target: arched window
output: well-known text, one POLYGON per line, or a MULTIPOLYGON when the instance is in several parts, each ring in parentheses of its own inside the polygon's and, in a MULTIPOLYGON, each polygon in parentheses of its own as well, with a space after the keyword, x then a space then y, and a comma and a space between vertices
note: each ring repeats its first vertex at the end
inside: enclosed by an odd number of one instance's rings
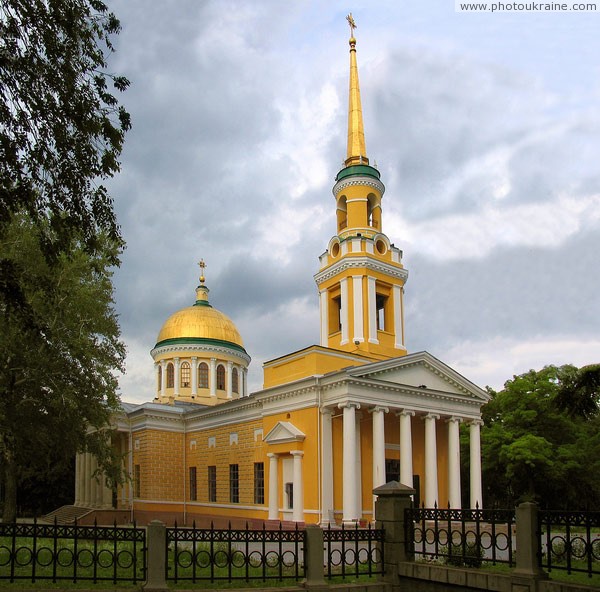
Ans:
POLYGON ((190 388, 191 384, 191 368, 189 362, 183 362, 180 369, 181 375, 181 386, 190 388))
POLYGON ((209 388, 209 369, 207 363, 201 362, 198 367, 198 384, 199 388, 209 388))
POLYGON ((232 390, 235 394, 239 393, 239 387, 238 372, 237 368, 233 368, 232 373, 232 390))
POLYGON ((174 367, 172 363, 168 363, 166 373, 166 383, 167 381, 166 387, 169 388, 174 388, 174 367))
POLYGON ((158 365, 158 385, 157 387, 160 392, 162 385, 162 366, 160 365, 158 365))
POLYGON ((225 369, 223 365, 218 365, 217 368, 217 389, 220 390, 225 390, 225 369))

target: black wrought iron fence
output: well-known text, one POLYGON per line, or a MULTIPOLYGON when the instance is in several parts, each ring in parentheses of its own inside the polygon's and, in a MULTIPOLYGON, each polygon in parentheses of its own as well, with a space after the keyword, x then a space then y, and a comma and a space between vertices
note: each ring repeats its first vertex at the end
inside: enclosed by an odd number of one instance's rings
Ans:
POLYGON ((515 566, 514 537, 515 511, 498 509, 443 509, 435 507, 433 509, 421 508, 410 508, 406 510, 405 521, 407 550, 419 558, 427 560, 440 560, 450 565, 472 567, 480 567, 484 561, 494 564, 501 563, 515 566))
POLYGON ((600 573, 600 512, 573 512, 546 510, 542 510, 538 512, 539 535, 541 539, 541 544, 539 561, 541 566, 549 571, 556 570, 564 570, 568 573, 587 573, 589 577, 600 573))
POLYGON ((144 528, 115 526, 84 526, 76 525, 40 524, 34 521, 33 523, 0 523, 0 580, 27 580, 33 582, 44 580, 55 582, 63 580, 99 582, 103 581, 139 583, 146 579, 146 533, 144 528))
POLYGON ((242 580, 300 580, 305 575, 303 557, 305 542, 305 531, 296 527, 292 530, 284 530, 281 525, 277 530, 257 529, 232 529, 231 525, 226 529, 197 529, 194 524, 193 528, 177 527, 167 528, 167 552, 169 556, 166 579, 175 582, 189 580, 193 582, 204 580, 212 582, 242 580))
POLYGON ((385 533, 383 529, 366 528, 359 528, 358 524, 354 527, 333 528, 329 527, 323 531, 326 572, 327 579, 353 577, 382 575, 384 571, 384 549, 383 545, 385 533))

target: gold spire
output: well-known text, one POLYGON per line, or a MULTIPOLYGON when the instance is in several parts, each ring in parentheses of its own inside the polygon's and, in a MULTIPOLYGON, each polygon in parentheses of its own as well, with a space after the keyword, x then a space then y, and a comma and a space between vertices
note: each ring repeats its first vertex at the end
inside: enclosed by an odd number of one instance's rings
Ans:
POLYGON ((354 37, 354 29, 357 28, 351 13, 346 18, 349 24, 351 32, 351 36, 349 41, 350 47, 350 72, 349 95, 348 130, 347 157, 344 165, 349 166, 361 164, 369 164, 366 153, 366 149, 359 84, 356 54, 356 40, 354 37))

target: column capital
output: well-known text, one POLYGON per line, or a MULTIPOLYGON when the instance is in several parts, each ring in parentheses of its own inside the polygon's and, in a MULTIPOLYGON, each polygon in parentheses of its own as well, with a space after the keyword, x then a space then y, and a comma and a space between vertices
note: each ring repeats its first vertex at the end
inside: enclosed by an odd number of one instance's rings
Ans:
POLYGON ((272 459, 273 458, 277 459, 279 455, 276 453, 267 453, 267 457, 272 459))
POLYGON ((172 359, 176 362, 179 362, 180 358, 179 357, 175 357, 172 359))
POLYGON ((227 364, 228 368, 232 368, 233 366, 233 362, 231 361, 227 361, 227 364))
POLYGON ((472 426, 483 426, 484 424, 483 420, 480 418, 477 418, 473 419, 468 423, 472 426))
POLYGON ((198 357, 196 356, 192 356, 191 359, 193 361, 197 361, 198 359, 198 357))
POLYGON ((402 409, 396 413, 396 416, 400 417, 403 416, 409 416, 414 417, 415 415, 415 411, 406 409, 402 409))
POLYGON ((389 408, 384 406, 376 406, 369 409, 368 408, 368 412, 372 414, 372 413, 379 412, 387 413, 389 412, 389 408))
POLYGON ((294 451, 290 451, 290 454, 295 457, 303 457, 304 453, 303 451, 297 450, 292 450, 294 451))
POLYGON ((338 406, 339 409, 349 408, 353 408, 357 410, 361 408, 361 407, 360 403, 354 402, 346 402, 344 403, 339 403, 338 406))
POLYGON ((433 413, 429 413, 421 417, 424 420, 430 419, 439 420, 441 415, 433 413))
POLYGON ((324 407, 322 408, 321 409, 321 414, 324 415, 328 415, 332 416, 334 413, 334 409, 330 407, 324 407))
POLYGON ((168 362, 164 359, 159 362, 161 366, 162 367, 164 368, 168 362))
POLYGON ((453 422, 462 423, 464 419, 458 416, 451 416, 446 419, 447 424, 448 423, 453 422))

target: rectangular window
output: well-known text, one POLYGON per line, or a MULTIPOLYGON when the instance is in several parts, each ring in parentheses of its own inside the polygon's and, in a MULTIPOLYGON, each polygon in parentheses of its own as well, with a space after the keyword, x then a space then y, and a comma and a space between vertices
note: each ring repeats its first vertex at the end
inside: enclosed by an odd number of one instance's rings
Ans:
POLYGON ((391 459, 385 458, 385 465, 386 483, 391 481, 395 481, 400 482, 400 461, 397 459, 391 459))
POLYGON ((189 476, 190 482, 189 486, 190 498, 191 501, 197 501, 197 471, 195 466, 189 468, 189 476))
POLYGON ((229 464, 230 484, 230 503, 239 503, 239 464, 229 464))
POLYGON ((134 467, 134 484, 133 482, 134 490, 134 497, 137 498, 141 497, 141 468, 139 464, 135 464, 134 467))
POLYGON ((264 504, 264 462, 259 462, 254 464, 254 504, 264 504))
POLYGON ((338 295, 331 295, 329 301, 329 312, 328 310, 329 325, 328 329, 330 334, 341 331, 342 322, 341 315, 341 297, 338 290, 338 295))
POLYGON ((208 502, 217 502, 217 489, 216 470, 216 466, 208 466, 208 502))
POLYGON ((385 311, 386 307, 387 297, 381 294, 376 294, 377 324, 377 330, 386 330, 386 318, 385 311))

